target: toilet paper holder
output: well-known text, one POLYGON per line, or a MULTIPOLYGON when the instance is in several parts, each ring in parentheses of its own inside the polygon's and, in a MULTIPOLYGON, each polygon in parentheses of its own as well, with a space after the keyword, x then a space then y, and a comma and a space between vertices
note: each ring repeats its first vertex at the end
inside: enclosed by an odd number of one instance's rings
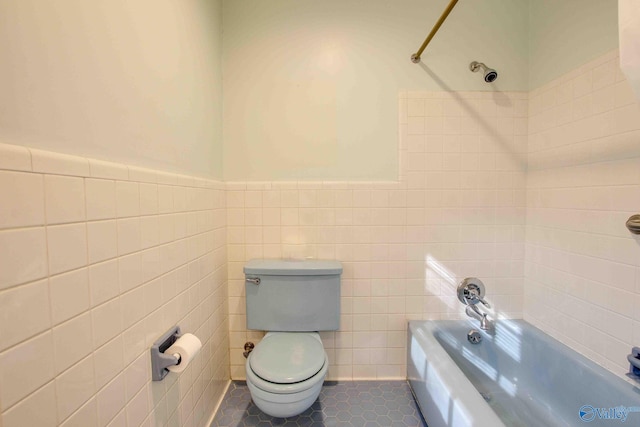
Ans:
POLYGON ((157 340, 153 344, 150 350, 151 354, 152 376, 152 381, 161 381, 169 372, 167 367, 179 364, 181 359, 171 354, 165 354, 164 351, 174 344, 181 335, 181 331, 179 326, 174 326, 157 340))

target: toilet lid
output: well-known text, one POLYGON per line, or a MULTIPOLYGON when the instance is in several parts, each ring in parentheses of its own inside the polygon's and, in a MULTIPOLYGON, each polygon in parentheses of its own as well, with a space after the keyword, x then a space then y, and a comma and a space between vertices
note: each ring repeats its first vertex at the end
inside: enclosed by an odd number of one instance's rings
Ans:
POLYGON ((267 336, 252 351, 249 363, 253 372, 264 380, 274 383, 289 384, 304 381, 311 377, 321 370, 325 362, 325 354, 322 342, 315 338, 311 333, 278 333, 267 336))

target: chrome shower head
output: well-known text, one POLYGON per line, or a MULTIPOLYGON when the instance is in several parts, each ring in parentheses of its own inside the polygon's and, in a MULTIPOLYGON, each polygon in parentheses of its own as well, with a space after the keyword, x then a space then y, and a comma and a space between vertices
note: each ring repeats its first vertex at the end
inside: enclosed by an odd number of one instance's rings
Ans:
POLYGON ((471 62, 469 67, 472 72, 477 72, 480 68, 485 72, 483 77, 485 82, 490 83, 494 82, 498 78, 498 74, 496 70, 489 68, 483 63, 478 62, 476 61, 471 62))

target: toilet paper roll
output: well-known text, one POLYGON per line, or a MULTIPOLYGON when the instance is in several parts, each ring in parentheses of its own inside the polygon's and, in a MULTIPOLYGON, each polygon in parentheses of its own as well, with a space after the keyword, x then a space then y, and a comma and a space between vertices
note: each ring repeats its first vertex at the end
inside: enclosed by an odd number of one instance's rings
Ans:
POLYGON ((163 353, 168 354, 177 354, 180 358, 180 363, 176 365, 170 366, 167 368, 169 371, 178 373, 183 371, 200 350, 202 346, 201 341, 194 335, 189 333, 185 333, 172 345, 163 353))

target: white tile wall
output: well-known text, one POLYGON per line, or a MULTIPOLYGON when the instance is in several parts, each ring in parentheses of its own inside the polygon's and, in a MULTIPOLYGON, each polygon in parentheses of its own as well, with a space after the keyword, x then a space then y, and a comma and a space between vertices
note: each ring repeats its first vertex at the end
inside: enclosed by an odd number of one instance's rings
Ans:
POLYGON ((90 299, 88 275, 87 268, 81 268, 71 272, 51 277, 49 281, 51 313, 52 324, 59 324, 88 310, 90 306, 90 299))
POLYGON ((0 232, 0 289, 46 277, 48 269, 46 232, 44 227, 33 227, 31 228, 13 229, 5 230, 0 232))
POLYGON ((495 315, 520 318, 522 310, 522 286, 524 271, 525 165, 527 149, 527 95, 520 93, 473 93, 403 92, 400 97, 400 181, 384 183, 325 182, 227 183, 227 204, 231 369, 233 378, 244 378, 243 344, 246 340, 259 341, 263 333, 246 330, 242 264, 250 258, 306 257, 341 260, 344 266, 342 286, 342 315, 340 331, 321 333, 332 365, 328 377, 342 379, 405 378, 406 319, 460 317, 462 305, 455 298, 455 287, 463 277, 480 276, 489 289, 487 297, 497 308, 495 315))
POLYGON ((611 52, 530 93, 529 150, 529 169, 527 187, 526 272, 524 317, 560 340, 621 376, 628 371, 626 356, 640 340, 640 239, 627 231, 624 224, 630 215, 640 212, 640 106, 619 69, 617 52, 611 52))
POLYGON ((10 200, 12 203, 2 203, 0 206, 0 223, 6 228, 44 224, 44 188, 43 179, 41 175, 9 171, 0 171, 0 199, 4 201, 10 200))
POLYGON ((42 426, 79 426, 198 425, 205 424, 229 379, 229 363, 226 264, 226 223, 224 187, 221 183, 93 160, 0 144, 0 323, 0 423, 3 427, 42 426), (155 339, 176 323, 203 340, 203 351, 181 375, 171 374, 161 383, 151 383, 148 349, 155 339))
POLYGON ((45 175, 45 200, 47 224, 54 224, 69 223, 85 221, 86 217, 85 210, 85 191, 83 178, 52 175, 45 175))
POLYGON ((0 344, 0 350, 3 350, 24 340, 24 339, 50 328, 51 320, 49 291, 46 280, 42 280, 20 287, 10 289, 0 293, 0 307, 4 307, 0 315, 0 334, 3 338, 0 344))

